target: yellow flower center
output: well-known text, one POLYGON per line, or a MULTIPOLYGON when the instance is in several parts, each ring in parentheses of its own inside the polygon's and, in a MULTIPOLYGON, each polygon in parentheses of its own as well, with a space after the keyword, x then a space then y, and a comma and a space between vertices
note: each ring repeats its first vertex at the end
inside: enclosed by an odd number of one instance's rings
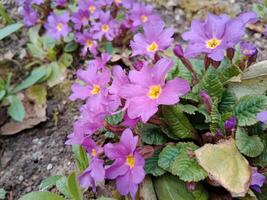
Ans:
POLYGON ((89 5, 88 11, 89 9, 90 13, 94 13, 96 9, 96 7, 92 5, 90 7, 89 5))
POLYGON ((152 85, 152 87, 151 85, 148 93, 147 96, 152 99, 154 100, 159 98, 160 94, 161 94, 162 90, 160 85, 152 85))
POLYGON ((63 26, 63 24, 62 23, 58 23, 57 26, 57 30, 60 31, 62 30, 63 26))
POLYGON ((146 15, 142 15, 141 17, 141 21, 144 23, 147 22, 148 18, 146 15))
POLYGON ((135 159, 132 155, 128 155, 126 159, 126 164, 130 166, 130 168, 133 168, 135 164, 135 159))
POLYGON ((92 156, 96 157, 97 153, 96 149, 92 149, 92 153, 91 151, 92 156))
POLYGON ((152 42, 147 48, 147 51, 152 52, 154 52, 158 50, 158 44, 156 42, 152 42))
POLYGON ((102 25, 102 30, 103 32, 107 32, 109 29, 109 25, 105 24, 102 25))
POLYGON ((98 85, 93 85, 93 89, 91 90, 91 94, 95 95, 99 93, 100 91, 100 86, 98 85))
POLYGON ((243 54, 246 54, 244 55, 249 54, 249 50, 245 49, 244 51, 243 49, 243 54))
POLYGON ((221 40, 218 40, 217 38, 213 38, 209 40, 206 42, 206 47, 210 49, 214 49, 221 44, 221 40))
POLYGON ((114 1, 118 4, 122 2, 122 0, 116 0, 114 1))
POLYGON ((92 47, 93 45, 93 41, 92 40, 88 40, 87 39, 86 44, 88 47, 92 47))

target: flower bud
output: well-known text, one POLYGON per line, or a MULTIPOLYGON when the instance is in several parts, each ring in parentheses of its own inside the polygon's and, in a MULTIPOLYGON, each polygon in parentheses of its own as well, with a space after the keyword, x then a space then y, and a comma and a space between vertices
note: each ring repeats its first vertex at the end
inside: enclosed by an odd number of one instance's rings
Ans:
POLYGON ((229 119, 225 121, 224 126, 225 130, 228 136, 229 135, 230 135, 234 133, 235 132, 235 128, 237 123, 237 121, 235 117, 233 117, 229 118, 229 119))
POLYGON ((181 45, 177 44, 173 50, 174 53, 178 58, 183 57, 184 57, 184 53, 182 48, 181 45))
POLYGON ((186 187, 188 191, 193 192, 196 188, 196 183, 194 182, 186 182, 186 187))
POLYGON ((212 100, 211 98, 206 91, 203 90, 199 92, 201 93, 199 94, 202 102, 206 108, 209 113, 211 112, 212 108, 212 100))
POLYGON ((228 48, 226 52, 227 56, 228 59, 231 60, 233 59, 235 53, 235 49, 233 48, 228 48))

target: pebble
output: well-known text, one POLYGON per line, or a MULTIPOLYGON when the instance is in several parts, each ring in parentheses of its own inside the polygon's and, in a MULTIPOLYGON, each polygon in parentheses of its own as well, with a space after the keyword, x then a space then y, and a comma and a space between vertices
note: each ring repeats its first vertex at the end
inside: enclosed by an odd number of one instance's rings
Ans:
POLYGON ((25 179, 24 178, 21 174, 18 179, 19 179, 20 183, 21 182, 25 179))
POLYGON ((51 170, 53 167, 54 166, 50 163, 49 165, 48 163, 47 170, 51 170))

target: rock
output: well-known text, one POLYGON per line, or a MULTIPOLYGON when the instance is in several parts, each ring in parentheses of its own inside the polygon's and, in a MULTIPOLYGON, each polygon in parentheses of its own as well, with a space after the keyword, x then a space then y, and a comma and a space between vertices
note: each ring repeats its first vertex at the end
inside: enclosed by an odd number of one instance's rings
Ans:
POLYGON ((49 165, 48 163, 47 170, 51 170, 53 167, 54 166, 50 163, 49 165))

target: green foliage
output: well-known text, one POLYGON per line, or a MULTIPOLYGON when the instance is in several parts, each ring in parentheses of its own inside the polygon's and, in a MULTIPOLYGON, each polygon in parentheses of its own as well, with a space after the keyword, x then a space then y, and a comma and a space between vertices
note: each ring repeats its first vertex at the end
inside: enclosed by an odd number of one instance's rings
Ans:
POLYGON ((184 105, 180 103, 178 105, 177 103, 177 108, 183 112, 190 115, 195 115, 196 111, 198 111, 198 108, 190 104, 186 104, 184 105))
POLYGON ((89 163, 88 157, 85 149, 80 145, 72 145, 72 150, 75 156, 76 163, 78 168, 79 168, 80 171, 83 171, 88 167, 89 163))
POLYGON ((162 132, 160 128, 154 125, 148 124, 147 125, 145 124, 140 128, 141 136, 142 141, 147 144, 154 145, 161 145, 166 143, 167 142, 167 138, 166 137, 162 132))
POLYGON ((194 152, 198 147, 193 143, 179 143, 174 146, 175 145, 169 145, 163 149, 159 156, 159 160, 158 163, 160 167, 167 171, 168 171, 173 174, 179 176, 180 179, 184 181, 190 182, 191 181, 196 182, 204 179, 207 177, 207 173, 199 166, 196 160, 193 156, 194 152))
POLYGON ((258 17, 263 18, 261 19, 267 20, 267 5, 261 4, 253 4, 252 10, 257 13, 258 17))
POLYGON ((234 93, 230 92, 232 91, 225 90, 222 96, 221 102, 219 103, 218 108, 221 114, 222 113, 232 112, 235 104, 236 104, 237 100, 237 99, 234 93))
POLYGON ((6 22, 8 24, 10 24, 14 22, 13 20, 6 11, 6 10, 1 4, 0 6, 0 20, 3 19, 5 23, 6 22))
POLYGON ((76 200, 81 200, 83 199, 82 196, 81 190, 78 183, 76 173, 74 172, 72 173, 68 176, 67 182, 68 190, 71 196, 71 199, 76 200))
POLYGON ((249 126, 257 123, 256 115, 260 112, 267 108, 267 97, 262 95, 254 96, 256 95, 246 95, 248 96, 241 97, 241 98, 235 107, 234 111, 234 115, 237 117, 239 126, 249 126))
POLYGON ((225 84, 230 79, 235 76, 239 75, 241 71, 240 70, 237 65, 231 65, 229 62, 229 65, 228 65, 224 67, 220 67, 216 73, 218 74, 219 79, 221 82, 221 83, 225 84), (229 66, 230 65, 230 68, 229 66))
POLYGON ((71 198, 70 192, 69 192, 67 184, 67 178, 68 177, 64 176, 62 177, 58 180, 56 182, 56 187, 58 191, 66 197, 71 198))
POLYGON ((6 191, 2 188, 0 188, 0 199, 3 199, 4 200, 6 195, 6 191))
POLYGON ((18 22, 19 23, 16 23, 8 25, 5 27, 1 29, 0 30, 0 40, 1 40, 13 33, 17 31, 22 27, 23 27, 23 24, 18 22))
POLYGON ((42 181, 40 185, 39 186, 39 190, 44 191, 44 190, 48 190, 55 186, 57 181, 61 178, 63 177, 59 175, 55 175, 57 176, 50 176, 42 181))
POLYGON ((119 112, 119 113, 109 116, 108 115, 105 119, 108 123, 112 125, 116 125, 118 124, 123 120, 124 112, 119 112))
POLYGON ((71 53, 69 52, 73 52, 78 49, 78 44, 74 41, 70 41, 72 42, 67 43, 64 48, 64 52, 71 53))
POLYGON ((8 110, 8 114, 15 120, 19 122, 22 122, 24 118, 26 113, 23 105, 20 99, 15 95, 11 95, 9 96, 8 97, 8 101, 10 105, 9 104, 8 110))
POLYGON ((264 149, 264 145, 261 140, 260 137, 255 135, 251 136, 248 135, 244 128, 242 128, 238 127, 236 131, 236 144, 240 152, 245 155, 249 157, 256 157, 260 155, 264 149))
POLYGON ((213 103, 212 104, 212 109, 210 115, 211 122, 210 127, 211 132, 213 133, 217 132, 215 131, 222 126, 222 122, 221 115, 219 112, 218 107, 218 99, 214 99, 213 103))
POLYGON ((165 173, 165 169, 164 171, 160 166, 159 168, 158 162, 160 150, 156 150, 151 158, 146 159, 145 163, 145 167, 144 167, 146 174, 152 174, 154 176, 160 176, 164 174, 165 173))
POLYGON ((18 199, 21 200, 64 200, 64 198, 53 193, 49 192, 45 192, 41 191, 43 192, 32 192, 25 195, 18 199))
POLYGON ((163 106, 162 109, 163 116, 165 121, 167 124, 166 130, 169 137, 173 138, 174 139, 182 139, 189 138, 193 139, 197 136, 194 135, 196 134, 195 130, 188 119, 183 113, 177 106, 163 106))
POLYGON ((155 177, 153 178, 153 182, 158 199, 159 200, 208 200, 208 193, 205 191, 200 183, 198 183, 195 191, 193 192, 188 191, 184 182, 178 179, 180 178, 173 176, 169 174, 165 174, 165 175, 159 177, 155 177))

